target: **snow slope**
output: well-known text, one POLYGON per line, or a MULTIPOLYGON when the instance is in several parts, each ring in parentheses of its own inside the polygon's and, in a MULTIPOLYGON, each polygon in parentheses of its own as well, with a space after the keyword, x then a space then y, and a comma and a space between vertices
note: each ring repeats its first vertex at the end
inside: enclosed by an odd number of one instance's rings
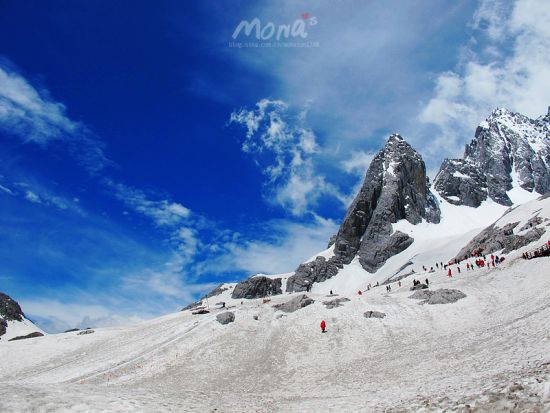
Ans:
MULTIPOLYGON (((236 315, 235 323, 221 326, 214 318, 221 311, 211 306, 211 314, 193 315, 188 311, 168 315, 133 326, 98 329, 92 334, 65 333, 16 342, 0 342, 0 411, 215 411, 231 412, 254 411, 492 411, 550 411, 550 258, 543 258, 526 261, 520 258, 522 250, 511 253, 500 267, 464 272, 449 279, 441 269, 429 275, 431 289, 454 288, 466 293, 466 298, 450 305, 422 305, 409 298, 413 275, 403 279, 401 289, 394 282, 391 294, 380 286, 358 296, 356 290, 377 279, 381 281, 412 256, 416 270, 422 265, 451 258, 479 229, 491 223, 489 217, 502 212, 488 204, 485 219, 448 204, 442 206, 447 217, 459 212, 462 235, 447 237, 436 231, 453 230, 453 220, 443 222, 438 230, 423 224, 408 229, 402 222, 395 225, 402 230, 414 231, 417 241, 406 251, 393 258, 375 275, 360 275, 353 262, 338 276, 315 286, 310 295, 316 302, 289 315, 273 310, 273 304, 287 301, 296 294, 274 295, 269 303, 253 300, 231 300, 231 289, 208 301, 224 301, 236 315), (327 309, 322 303, 331 284, 335 292, 351 300, 334 309, 327 309), (383 311, 387 316, 382 319, 365 319, 362 314, 368 310, 383 311), (318 323, 326 319, 328 332, 321 335, 318 323), (346 276, 358 278, 348 282, 346 276)), ((521 206, 504 215, 501 221, 520 220, 524 223, 535 214, 550 218, 550 197, 521 206)), ((547 230, 540 242, 523 248, 532 248, 550 237, 549 220, 539 225, 547 230)))
POLYGON ((0 337, 0 342, 9 340, 15 337, 27 335, 34 332, 39 332, 45 335, 45 332, 34 324, 33 322, 23 317, 22 321, 13 320, 7 321, 6 333, 0 337))

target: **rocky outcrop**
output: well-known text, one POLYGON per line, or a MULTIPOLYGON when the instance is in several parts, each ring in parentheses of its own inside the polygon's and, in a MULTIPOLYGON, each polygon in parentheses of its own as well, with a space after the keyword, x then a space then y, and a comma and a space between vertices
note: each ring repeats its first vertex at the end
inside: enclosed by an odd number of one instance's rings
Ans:
POLYGON ((423 283, 419 283, 410 288, 410 291, 414 291, 428 289, 429 287, 428 285, 423 283))
POLYGON ((310 298, 306 295, 298 295, 292 299, 287 302, 280 304, 274 305, 273 308, 288 313, 294 312, 298 310, 314 303, 314 300, 310 298))
POLYGON ((435 198, 430 191, 424 162, 419 154, 399 135, 391 135, 384 147, 374 158, 367 172, 363 186, 351 205, 341 226, 334 242, 334 253, 345 264, 349 263, 355 256, 359 256, 359 262, 367 271, 374 272, 383 265, 388 258, 406 249, 414 241, 407 235, 399 232, 393 233, 392 224, 404 218, 413 224, 418 224, 424 219, 435 223, 439 222, 440 212, 435 198))
POLYGON ((328 301, 324 301, 323 304, 327 309, 331 309, 343 306, 342 303, 344 302, 348 302, 351 300, 350 299, 343 297, 339 298, 338 298, 328 301))
POLYGON ((455 257, 458 261, 468 258, 474 251, 484 255, 502 250, 503 255, 511 252, 540 239, 546 230, 534 226, 527 231, 523 230, 521 234, 517 234, 513 231, 519 224, 519 222, 506 224, 504 227, 499 227, 494 224, 488 227, 470 241, 455 257))
POLYGON ((216 316, 216 320, 221 324, 223 325, 228 324, 234 322, 235 318, 235 314, 232 312, 225 312, 220 314, 219 314, 216 316))
POLYGON ((24 315, 18 303, 6 294, 0 292, 0 337, 6 333, 8 324, 7 325, 7 321, 23 321, 24 315))
POLYGON ((7 321, 23 321, 24 314, 21 309, 18 303, 6 294, 0 292, 0 318, 1 318, 7 321))
POLYGON ((7 341, 15 341, 20 340, 33 338, 40 337, 44 336, 44 334, 40 332, 33 332, 31 333, 26 335, 14 337, 7 341))
POLYGON ((444 161, 435 179, 434 186, 441 196, 451 203, 476 207, 489 198, 502 205, 511 205, 512 203, 507 193, 513 187, 514 177, 523 189, 544 194, 550 190, 550 107, 548 115, 535 120, 499 107, 477 128, 474 139, 466 146, 463 159, 448 159, 444 161))
POLYGON ((272 279, 265 276, 254 276, 237 284, 234 289, 231 297, 234 299, 248 299, 261 298, 273 295, 282 294, 282 282, 281 278, 272 279))
POLYGON ((413 224, 417 224, 424 220, 435 223, 440 221, 440 211, 436 200, 431 192, 424 162, 419 154, 398 133, 390 136, 385 146, 373 159, 368 170, 362 187, 349 208, 337 234, 330 239, 329 246, 334 246, 334 256, 329 259, 318 257, 313 261, 300 266, 287 282, 287 291, 306 291, 312 283, 321 282, 337 274, 344 264, 348 264, 358 255, 361 266, 369 272, 375 272, 391 257, 403 251, 411 245, 414 240, 406 234, 398 231, 393 232, 392 224, 404 219, 413 224))
POLYGON ((315 260, 307 263, 301 264, 296 271, 294 275, 290 276, 287 281, 286 288, 286 292, 300 292, 307 291, 309 287, 314 283, 324 281, 336 275, 339 269, 343 268, 343 265, 341 261, 338 257, 332 257, 328 260, 324 257, 318 256, 315 260))
POLYGON ((370 310, 372 311, 367 311, 364 313, 364 317, 367 318, 379 318, 379 319, 387 317, 386 316, 386 314, 382 312, 376 311, 374 311, 370 310))
POLYGON ((363 248, 361 252, 359 260, 363 267, 365 269, 370 272, 374 272, 384 264, 387 259, 405 250, 412 244, 414 240, 406 234, 399 231, 396 232, 388 236, 380 236, 374 233, 371 239, 372 248, 363 248))
POLYGON ((464 293, 458 290, 454 289, 440 289, 435 291, 423 290, 417 291, 408 298, 423 300, 418 304, 446 304, 453 303, 467 296, 464 293))
MULTIPOLYGON (((224 283, 220 284, 206 295, 206 298, 211 298, 213 297, 221 294, 229 289, 224 283)), ((191 310, 198 307, 202 305, 203 301, 204 300, 200 299, 185 306, 181 311, 191 310)))
POLYGON ((87 329, 83 330, 77 333, 77 335, 87 335, 95 333, 95 330, 91 329, 87 329))
POLYGON ((462 159, 445 159, 442 164, 434 182, 434 187, 444 199, 453 204, 474 207, 478 206, 487 199, 487 184, 486 177, 473 165, 462 159))
POLYGON ((199 300, 189 304, 183 308, 182 309, 181 311, 193 310, 194 309, 201 306, 202 304, 202 300, 199 300))

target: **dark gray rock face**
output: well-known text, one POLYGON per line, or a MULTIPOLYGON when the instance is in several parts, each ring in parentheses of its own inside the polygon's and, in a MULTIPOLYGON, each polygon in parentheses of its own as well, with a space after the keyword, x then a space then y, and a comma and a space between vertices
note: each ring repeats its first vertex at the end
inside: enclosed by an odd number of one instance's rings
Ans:
POLYGON ((338 298, 328 301, 324 301, 323 304, 328 309, 332 309, 337 307, 341 307, 343 302, 348 302, 351 300, 350 299, 343 297, 339 298, 338 298))
POLYGON ((550 191, 550 108, 548 115, 534 120, 520 114, 498 108, 476 129, 475 137, 465 148, 463 159, 448 159, 443 162, 434 184, 435 189, 449 202, 458 205, 479 206, 485 199, 489 198, 502 205, 511 205, 512 203, 506 192, 512 189, 512 172, 516 175, 520 186, 527 191, 543 194, 550 191))
POLYGON ((370 248, 362 247, 360 251, 360 256, 359 261, 363 267, 365 269, 370 272, 374 272, 384 264, 388 258, 403 251, 411 245, 414 240, 406 234, 399 231, 397 231, 388 237, 373 235, 372 242, 377 248, 370 248))
POLYGON ((7 321, 23 321, 24 314, 21 309, 18 303, 6 294, 0 292, 0 317, 7 321))
POLYGON ((408 298, 423 300, 418 304, 446 304, 453 303, 467 296, 464 293, 458 290, 454 289, 440 289, 435 291, 425 290, 421 290, 417 291, 408 298))
POLYGON ((23 336, 18 336, 13 338, 7 341, 14 341, 32 338, 41 337, 45 335, 39 332, 34 332, 23 336))
POLYGON ((7 321, 23 321, 24 314, 21 309, 18 303, 6 294, 0 292, 0 336, 4 335, 7 330, 7 321))
POLYGON ((519 222, 515 222, 499 227, 494 224, 488 227, 475 237, 456 255, 456 259, 462 260, 470 256, 472 252, 477 251, 483 254, 490 254, 497 251, 503 250, 502 253, 506 254, 540 239, 545 232, 545 229, 534 226, 527 231, 523 231, 517 234, 514 233, 514 229, 518 226, 519 222))
POLYGON ((382 312, 374 311, 368 311, 364 313, 364 317, 367 318, 385 318, 386 316, 386 314, 382 312))
POLYGON ((481 203, 487 199, 487 186, 486 177, 476 167, 464 160, 460 159, 445 159, 442 164, 434 182, 434 187, 440 194, 445 199, 449 202, 456 205, 464 205, 472 207, 478 207, 481 203))
POLYGON ((307 263, 301 264, 296 271, 294 275, 290 276, 287 281, 286 288, 286 292, 300 292, 307 291, 308 287, 312 285, 316 282, 322 282, 336 275, 339 269, 343 268, 343 265, 341 261, 338 257, 331 257, 328 261, 325 257, 318 256, 314 261, 307 263))
POLYGON ((83 330, 77 333, 77 335, 86 335, 95 333, 95 330, 91 329, 87 329, 83 330))
POLYGON ((241 299, 245 298, 248 299, 261 298, 273 295, 282 294, 282 288, 281 290, 282 283, 281 278, 272 279, 264 276, 254 276, 246 280, 242 281, 236 285, 232 293, 232 299, 241 299))
POLYGON ((314 303, 314 300, 310 298, 306 295, 300 295, 295 297, 287 302, 280 304, 274 305, 273 308, 288 313, 294 312, 298 310, 314 303))
POLYGON ((235 316, 233 312, 225 312, 220 314, 219 313, 216 317, 216 320, 221 324, 223 325, 228 324, 234 322, 235 318, 235 316))
POLYGON ((423 219, 435 223, 439 222, 440 212, 435 198, 429 190, 429 185, 424 162, 419 154, 399 135, 391 135, 384 147, 374 158, 367 172, 363 186, 351 205, 335 239, 335 253, 345 265, 357 255, 362 266, 369 272, 374 272, 383 265, 388 258, 406 249, 414 241, 405 234, 401 233, 392 234, 392 224, 404 218, 413 224, 419 224, 423 219))

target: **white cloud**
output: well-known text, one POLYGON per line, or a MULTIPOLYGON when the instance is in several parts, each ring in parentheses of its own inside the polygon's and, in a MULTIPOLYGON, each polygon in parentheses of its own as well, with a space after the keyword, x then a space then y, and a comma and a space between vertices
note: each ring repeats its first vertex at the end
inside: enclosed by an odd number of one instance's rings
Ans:
POLYGON ((98 140, 84 124, 71 120, 66 112, 66 107, 62 104, 53 100, 48 91, 44 89, 40 90, 33 86, 22 76, 16 72, 0 64, 0 129, 16 137, 25 143, 34 143, 44 147, 56 142, 62 142, 64 146, 79 163, 91 174, 95 174, 111 163, 105 156, 102 142, 98 140))
MULTIPOLYGON (((44 324, 51 330, 58 332, 70 328, 102 327, 110 325, 110 323, 99 322, 101 320, 105 321, 114 316, 114 312, 103 305, 93 304, 84 304, 73 302, 63 302, 51 299, 38 299, 36 300, 22 300, 20 303, 26 314, 39 316, 40 320, 52 320, 44 324), (84 321, 92 323, 94 319, 93 325, 83 325, 84 321)), ((125 317, 120 313, 119 321, 130 323, 134 317, 138 321, 141 319, 135 316, 125 317)))
POLYGON ((3 185, 0 185, 0 190, 3 191, 3 192, 13 196, 14 195, 15 195, 13 191, 9 188, 3 185))
POLYGON ((201 271, 222 272, 242 270, 250 274, 258 273, 275 274, 291 272, 295 270, 298 265, 310 257, 326 248, 329 238, 337 232, 338 226, 334 221, 315 216, 313 221, 309 223, 301 223, 285 220, 272 221, 265 224, 270 233, 265 240, 244 240, 238 236, 219 244, 223 253, 216 249, 217 256, 213 257, 201 267, 201 271))
POLYGON ((456 71, 440 73, 436 80, 436 86, 432 97, 423 107, 419 117, 420 121, 437 126, 439 133, 431 146, 433 152, 443 151, 446 155, 456 155, 461 144, 472 137, 476 126, 483 119, 496 107, 505 107, 534 118, 546 113, 550 100, 550 29, 548 23, 550 19, 550 8, 545 0, 517 0, 513 2, 497 0, 483 0, 473 18, 474 37, 456 71), (511 45, 510 52, 506 50, 511 45))
POLYGON ((71 135, 81 128, 79 124, 70 120, 65 114, 66 109, 62 104, 49 100, 45 91, 41 94, 22 77, 6 68, 0 67, 0 127, 11 133, 18 134, 24 141, 32 141, 39 144, 44 144, 51 140, 62 139, 67 135, 71 135))
POLYGON ((42 203, 42 201, 38 195, 37 195, 33 192, 29 190, 28 189, 25 193, 25 198, 29 201, 33 203, 42 203))
POLYGON ((108 187, 113 191, 113 195, 131 209, 153 220, 156 225, 160 227, 171 227, 180 223, 191 216, 191 211, 187 208, 179 203, 167 200, 168 199, 153 200, 142 190, 105 178, 103 181, 104 185, 108 187))
POLYGON ((331 185, 315 168, 314 156, 321 151, 312 130, 305 125, 307 108, 296 114, 291 113, 287 104, 279 100, 262 99, 256 105, 256 110, 241 109, 232 113, 229 122, 246 126, 246 135, 242 145, 243 151, 252 155, 268 179, 267 184, 269 192, 267 198, 285 208, 294 215, 299 216, 311 212, 322 195, 330 195, 338 199, 342 198, 335 186, 331 185))
POLYGON ((367 170, 372 160, 376 154, 373 152, 356 151, 352 153, 350 158, 341 161, 341 165, 344 170, 348 173, 360 176, 362 177, 365 176, 367 170))

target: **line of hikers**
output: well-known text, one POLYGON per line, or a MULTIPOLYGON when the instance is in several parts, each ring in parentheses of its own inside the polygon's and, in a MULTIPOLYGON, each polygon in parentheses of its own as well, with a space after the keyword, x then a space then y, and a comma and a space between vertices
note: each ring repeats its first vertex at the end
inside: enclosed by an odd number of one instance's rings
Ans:
POLYGON ((530 259, 542 257, 546 256, 550 256, 550 240, 547 241, 547 242, 540 247, 536 249, 531 251, 525 252, 522 255, 523 259, 530 259))

